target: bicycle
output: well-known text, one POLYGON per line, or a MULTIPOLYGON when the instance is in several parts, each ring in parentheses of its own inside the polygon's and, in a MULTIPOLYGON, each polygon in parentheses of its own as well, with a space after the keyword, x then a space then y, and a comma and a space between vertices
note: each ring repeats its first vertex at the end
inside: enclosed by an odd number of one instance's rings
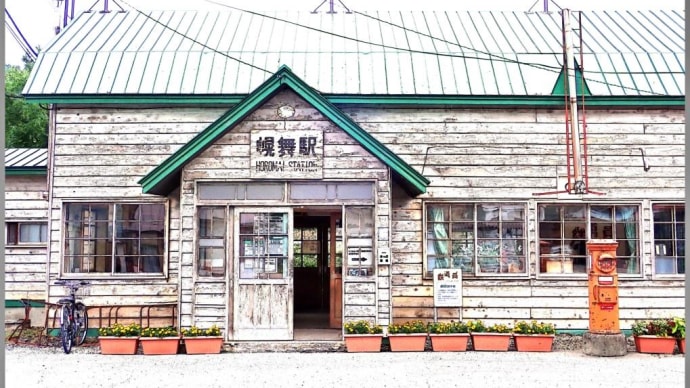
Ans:
POLYGON ((85 341, 88 327, 88 317, 85 304, 77 300, 76 295, 77 290, 82 287, 91 284, 85 281, 73 281, 59 280, 54 283, 69 288, 69 296, 58 301, 58 304, 62 305, 60 313, 60 336, 63 349, 66 354, 70 354, 73 344, 80 345, 85 341))

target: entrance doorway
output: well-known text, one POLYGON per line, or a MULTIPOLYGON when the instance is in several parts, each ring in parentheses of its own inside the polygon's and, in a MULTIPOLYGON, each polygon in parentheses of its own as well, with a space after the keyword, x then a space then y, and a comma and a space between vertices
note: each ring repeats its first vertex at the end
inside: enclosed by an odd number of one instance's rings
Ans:
POLYGON ((341 336, 342 318, 342 231, 340 211, 312 210, 294 211, 293 241, 294 289, 294 318, 293 323, 295 340, 339 340, 341 336))

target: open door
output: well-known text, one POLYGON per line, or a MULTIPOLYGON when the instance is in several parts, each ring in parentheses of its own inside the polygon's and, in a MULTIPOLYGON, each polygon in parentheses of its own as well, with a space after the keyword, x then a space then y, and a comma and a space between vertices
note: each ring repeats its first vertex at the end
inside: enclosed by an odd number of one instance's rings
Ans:
POLYGON ((233 294, 233 328, 235 340, 293 340, 293 282, 292 243, 292 210, 288 208, 259 209, 255 208, 236 208, 234 222, 235 237, 235 262, 233 294))
POLYGON ((332 213, 330 218, 329 237, 329 286, 330 290, 329 313, 329 328, 342 328, 342 296, 343 292, 342 287, 342 234, 341 218, 341 213, 332 213))

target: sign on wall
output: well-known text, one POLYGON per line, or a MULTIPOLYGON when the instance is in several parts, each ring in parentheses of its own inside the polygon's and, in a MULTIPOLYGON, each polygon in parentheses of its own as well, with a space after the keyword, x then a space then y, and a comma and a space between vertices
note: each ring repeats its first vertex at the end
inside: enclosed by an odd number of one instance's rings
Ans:
POLYGON ((435 307, 462 307, 462 273, 461 269, 437 269, 439 268, 433 270, 434 294, 434 303, 435 307))
POLYGON ((250 137, 251 145, 251 154, 250 158, 251 168, 251 178, 292 179, 323 179, 323 132, 314 130, 295 130, 287 131, 265 130, 253 130, 250 137))

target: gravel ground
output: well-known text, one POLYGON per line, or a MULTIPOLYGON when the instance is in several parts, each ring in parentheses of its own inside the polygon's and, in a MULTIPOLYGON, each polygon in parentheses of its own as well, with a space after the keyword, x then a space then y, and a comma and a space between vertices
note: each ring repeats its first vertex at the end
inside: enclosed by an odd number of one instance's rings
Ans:
MULTIPOLYGON (((583 387, 668 388, 683 387, 685 357, 681 355, 653 355, 630 353, 622 357, 594 357, 585 355, 580 351, 557 349, 568 346, 569 342, 562 339, 552 353, 499 352, 419 352, 403 353, 383 352, 379 353, 311 352, 232 352, 215 355, 133 356, 116 356, 100 355, 98 346, 93 344, 76 348, 68 356, 57 346, 46 347, 6 345, 6 387, 44 387, 76 384, 89 387, 269 387, 273 388, 282 387, 449 387, 583 387)), ((574 346, 576 339, 571 339, 570 345, 574 346)))

